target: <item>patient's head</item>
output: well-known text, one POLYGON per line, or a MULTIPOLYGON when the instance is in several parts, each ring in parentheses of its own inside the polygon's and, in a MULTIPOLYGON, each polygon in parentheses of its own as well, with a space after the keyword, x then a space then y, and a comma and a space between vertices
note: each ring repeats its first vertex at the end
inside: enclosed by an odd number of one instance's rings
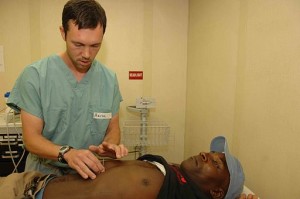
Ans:
POLYGON ((191 157, 181 163, 181 168, 192 181, 207 195, 211 198, 216 199, 233 199, 239 196, 243 190, 244 180, 244 175, 243 170, 239 161, 229 153, 227 143, 225 137, 220 136, 213 139, 211 143, 210 149, 211 153, 205 153, 203 152, 196 156, 191 157))

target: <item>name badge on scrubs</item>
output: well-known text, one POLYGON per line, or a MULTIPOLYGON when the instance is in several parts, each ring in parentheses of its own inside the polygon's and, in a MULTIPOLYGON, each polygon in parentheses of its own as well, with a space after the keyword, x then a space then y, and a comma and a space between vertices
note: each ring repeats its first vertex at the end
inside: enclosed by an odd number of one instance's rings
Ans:
POLYGON ((112 117, 112 113, 100 113, 94 112, 93 118, 96 119, 111 119, 112 117))

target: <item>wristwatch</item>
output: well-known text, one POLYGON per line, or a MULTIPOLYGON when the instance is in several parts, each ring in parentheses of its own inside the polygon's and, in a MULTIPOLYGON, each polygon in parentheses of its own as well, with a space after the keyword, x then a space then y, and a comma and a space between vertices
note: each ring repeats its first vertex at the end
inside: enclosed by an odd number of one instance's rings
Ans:
POLYGON ((62 146, 59 151, 58 157, 58 161, 62 163, 67 164, 66 160, 64 158, 64 154, 71 150, 73 147, 66 145, 64 146, 62 146))

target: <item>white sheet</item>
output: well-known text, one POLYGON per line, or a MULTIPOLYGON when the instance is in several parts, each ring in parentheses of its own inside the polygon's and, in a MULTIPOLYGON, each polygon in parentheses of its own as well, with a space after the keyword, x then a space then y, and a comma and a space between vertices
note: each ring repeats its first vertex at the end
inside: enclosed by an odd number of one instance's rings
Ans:
POLYGON ((254 195, 255 193, 251 191, 248 187, 244 185, 243 193, 247 194, 245 195, 252 194, 254 195))

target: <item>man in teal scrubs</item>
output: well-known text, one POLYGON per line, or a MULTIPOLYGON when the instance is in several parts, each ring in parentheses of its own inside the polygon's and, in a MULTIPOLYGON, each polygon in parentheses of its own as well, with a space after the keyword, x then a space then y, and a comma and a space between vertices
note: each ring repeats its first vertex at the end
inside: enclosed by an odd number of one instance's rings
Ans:
POLYGON ((62 175, 76 171, 84 178, 96 179, 96 174, 104 171, 104 167, 96 156, 97 155, 120 158, 128 154, 127 148, 120 143, 119 117, 118 112, 122 98, 119 88, 116 74, 98 61, 94 60, 101 46, 106 26, 106 15, 104 10, 96 0, 70 0, 65 4, 62 15, 62 24, 60 31, 62 37, 66 44, 66 51, 59 54, 54 54, 31 64, 25 68, 17 80, 8 101, 8 105, 13 105, 20 108, 23 130, 23 139, 26 149, 30 152, 27 158, 25 171, 34 170, 44 173, 51 173, 62 175))

